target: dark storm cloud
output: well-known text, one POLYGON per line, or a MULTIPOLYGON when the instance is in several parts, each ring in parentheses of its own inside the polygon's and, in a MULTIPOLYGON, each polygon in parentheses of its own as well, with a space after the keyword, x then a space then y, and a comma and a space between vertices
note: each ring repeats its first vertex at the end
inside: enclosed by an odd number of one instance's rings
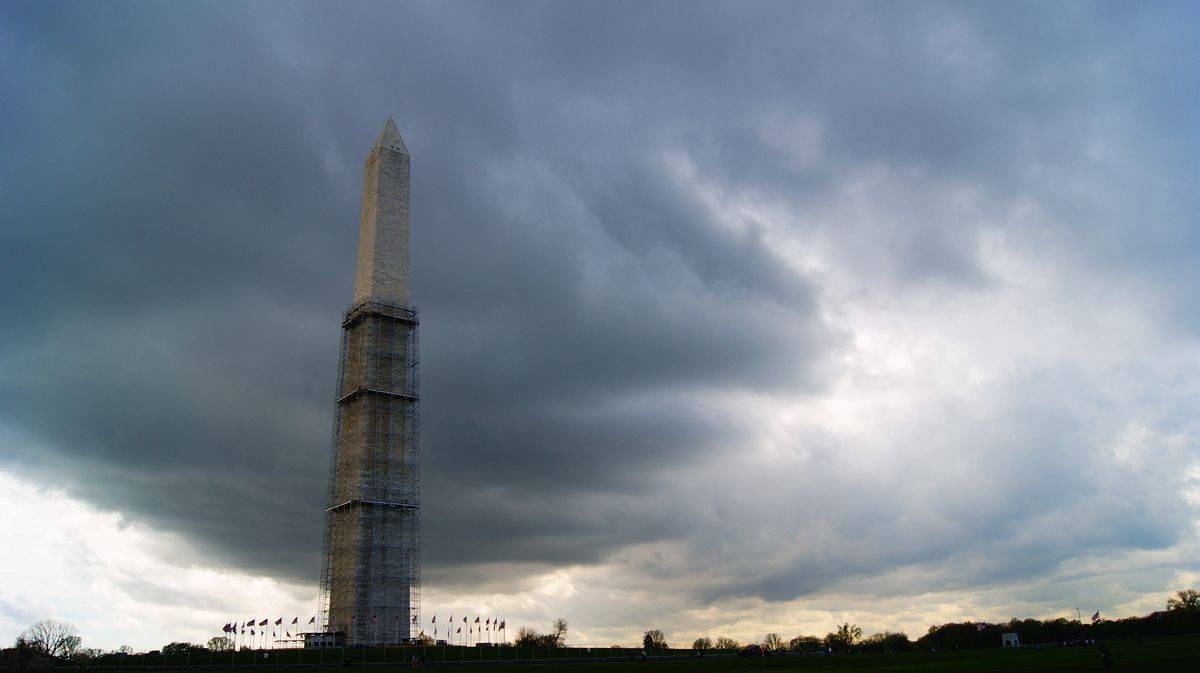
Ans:
POLYGON ((860 448, 814 433, 790 438, 810 460, 781 469, 753 462, 759 429, 714 401, 723 395, 804 396, 826 392, 849 338, 819 317, 820 278, 805 276, 776 244, 768 222, 732 207, 737 196, 783 204, 799 234, 821 229, 855 269, 885 293, 936 282, 973 292, 992 283, 979 254, 980 216, 941 197, 945 191, 968 191, 982 213, 1010 212, 1024 198, 1047 204, 1049 242, 1082 267, 1131 247, 1143 256, 1130 275, 1178 272, 1193 280, 1179 208, 1143 209, 1140 201, 1084 206, 1073 178, 1092 163, 1083 150, 1105 144, 1108 114, 1150 140, 1131 161, 1182 168, 1190 150, 1165 145, 1149 125, 1192 128, 1176 106, 1141 103, 1189 78, 1188 61, 1111 48, 1115 28, 1129 22, 1157 39, 1180 40, 1160 16, 1077 16, 1074 9, 1009 12, 988 5, 537 3, 189 6, 13 3, 0 8, 0 84, 8 109, 1 130, 0 304, 12 318, 0 324, 0 421, 33 440, 3 450, 4 465, 194 539, 230 564, 315 581, 340 310, 350 298, 362 159, 387 114, 393 114, 413 155, 413 286, 422 311, 422 415, 426 573, 447 585, 485 566, 516 575, 559 564, 598 562, 637 542, 679 542, 701 591, 673 565, 638 569, 701 596, 795 597, 843 578, 980 554, 992 561, 938 582, 979 582, 1049 570, 1078 548, 1167 545, 1178 535, 1177 496, 1106 481, 1113 502, 1128 503, 1127 522, 1153 518, 1157 525, 1121 527, 1088 520, 1066 550, 1058 515, 1085 513, 1078 494, 1106 477, 1087 472, 1089 447, 1069 438, 1076 408, 1016 408, 1020 390, 996 395, 990 423, 1021 430, 961 453, 977 426, 967 421, 910 428, 896 440, 935 436, 928 461, 959 455, 1003 479, 950 483, 919 461, 881 460, 878 472, 858 472, 839 457, 860 448), (864 212, 836 208, 854 181, 863 184, 864 212), (1143 211, 1159 215, 1149 239, 1125 221, 1143 211), (841 502, 791 527, 778 512, 806 511, 841 502), (970 504, 991 487, 987 508, 970 504))

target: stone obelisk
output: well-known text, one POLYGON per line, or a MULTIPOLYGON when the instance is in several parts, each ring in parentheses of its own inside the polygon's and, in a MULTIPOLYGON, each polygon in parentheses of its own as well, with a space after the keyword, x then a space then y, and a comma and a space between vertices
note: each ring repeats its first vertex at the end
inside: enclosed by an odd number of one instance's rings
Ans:
POLYGON ((343 319, 323 549, 320 614, 327 631, 344 634, 345 645, 390 643, 408 641, 419 618, 420 543, 417 344, 418 315, 409 302, 409 153, 390 116, 367 156, 365 169, 353 300, 343 319))

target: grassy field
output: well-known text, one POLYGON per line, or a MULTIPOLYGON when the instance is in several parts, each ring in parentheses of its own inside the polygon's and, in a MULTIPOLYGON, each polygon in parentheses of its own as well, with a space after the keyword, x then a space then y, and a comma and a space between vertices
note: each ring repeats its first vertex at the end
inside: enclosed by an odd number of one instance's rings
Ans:
MULTIPOLYGON (((972 650, 951 652, 837 655, 833 656, 792 656, 746 659, 738 658, 655 660, 629 659, 598 663, 542 661, 531 663, 512 663, 430 662, 427 667, 458 673, 511 673, 529 671, 540 673, 638 673, 652 671, 667 671, 671 673, 776 673, 835 671, 871 673, 1009 671, 1019 672, 1060 671, 1105 671, 1095 646, 972 650)), ((1200 636, 1152 637, 1140 643, 1135 640, 1112 641, 1108 643, 1114 662, 1113 672, 1150 672, 1200 670, 1200 636)), ((322 673, 354 673, 398 671, 408 669, 407 658, 401 659, 398 647, 386 661, 341 667, 328 666, 319 668, 322 673)), ((285 652, 277 652, 273 664, 270 657, 257 666, 235 665, 216 669, 232 673, 265 673, 272 671, 298 670, 297 661, 287 662, 285 652)), ((182 662, 173 662, 154 671, 186 669, 182 662)), ((125 668, 133 673, 139 669, 130 658, 125 668)), ((362 657, 362 650, 346 650, 362 657)), ((312 665, 300 662, 306 669, 312 665)))
MULTIPOLYGON (((1008 650, 992 649, 954 652, 874 654, 827 656, 796 656, 750 659, 725 659, 631 662, 600 664, 542 664, 519 666, 524 670, 534 670, 544 673, 578 673, 654 671, 685 673, 784 673, 812 671, 837 671, 871 673, 1009 671, 1017 672, 1060 671, 1105 671, 1096 647, 1028 648, 1008 650)), ((1111 670, 1152 672, 1200 670, 1200 636, 1150 638, 1139 644, 1136 640, 1108 642, 1114 664, 1111 670)), ((495 666, 454 667, 463 673, 496 670, 495 666)))

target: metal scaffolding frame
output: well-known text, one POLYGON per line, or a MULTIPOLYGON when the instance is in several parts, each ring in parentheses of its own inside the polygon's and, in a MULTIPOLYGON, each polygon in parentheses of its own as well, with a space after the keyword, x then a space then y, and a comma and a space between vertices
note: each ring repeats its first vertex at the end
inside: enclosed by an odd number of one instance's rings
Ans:
POLYGON ((345 633, 347 645, 403 642, 413 637, 412 626, 420 623, 420 569, 418 316, 415 307, 368 301, 349 307, 343 321, 325 521, 319 605, 319 616, 327 631, 345 633))

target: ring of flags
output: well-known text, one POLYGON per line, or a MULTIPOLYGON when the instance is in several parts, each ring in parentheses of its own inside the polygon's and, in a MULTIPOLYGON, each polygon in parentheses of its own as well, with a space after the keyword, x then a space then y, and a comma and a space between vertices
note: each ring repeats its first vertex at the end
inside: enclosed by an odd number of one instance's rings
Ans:
MULTIPOLYGON (((223 625, 222 632, 234 636, 245 636, 248 630, 251 637, 266 636, 267 632, 266 626, 272 623, 276 626, 283 626, 285 617, 279 617, 273 620, 268 617, 263 619, 251 618, 244 621, 234 620, 223 625)), ((506 631, 506 621, 498 618, 476 616, 472 623, 468 615, 463 615, 462 623, 468 626, 468 634, 481 634, 485 631, 506 631)), ((462 626, 454 627, 454 616, 450 615, 451 631, 447 632, 453 634, 462 634, 462 626)), ((435 635, 439 634, 436 613, 430 620, 435 635)), ((372 614, 369 621, 373 625, 378 625, 378 614, 372 614)), ((350 625, 357 624, 357 615, 350 615, 350 625)), ((316 625, 316 614, 306 622, 310 625, 316 625)), ((291 620, 290 625, 299 625, 299 615, 291 620)), ((284 629, 271 630, 272 637, 278 638, 278 633, 284 629)), ((400 614, 395 614, 393 619, 398 629, 400 614)), ((418 615, 413 615, 412 622, 415 626, 419 621, 418 615)), ((289 628, 285 633, 288 639, 294 636, 289 628)), ((1093 622, 1100 620, 1098 611, 1093 617, 1093 622)), ((298 629, 296 635, 301 635, 298 629)), ((420 635, 424 637, 424 630, 420 635)))

